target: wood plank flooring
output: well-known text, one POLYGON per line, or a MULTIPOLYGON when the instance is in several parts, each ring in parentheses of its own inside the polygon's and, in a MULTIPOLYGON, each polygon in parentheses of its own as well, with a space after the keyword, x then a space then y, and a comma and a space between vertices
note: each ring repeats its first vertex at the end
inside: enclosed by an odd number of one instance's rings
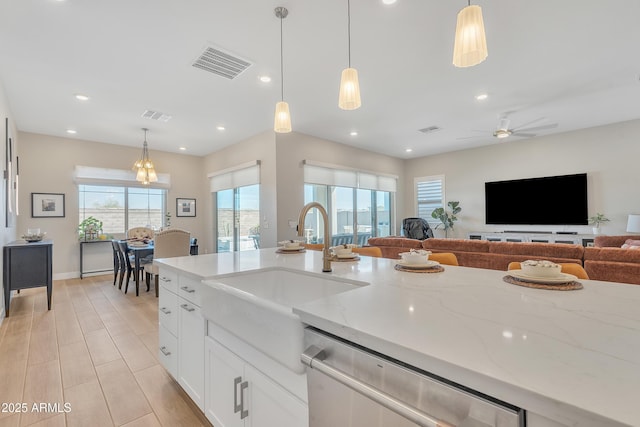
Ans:
POLYGON ((140 297, 135 297, 135 291, 125 294, 112 285, 113 279, 111 275, 79 279, 54 281, 51 312, 47 310, 46 288, 25 289, 12 298, 10 317, 4 319, 0 331, 0 404, 26 404, 27 412, 19 412, 6 405, 0 412, 0 426, 128 426, 211 426, 202 413, 158 362, 158 301, 153 290, 146 292, 141 286, 140 297), (71 409, 65 413, 65 404, 71 409))

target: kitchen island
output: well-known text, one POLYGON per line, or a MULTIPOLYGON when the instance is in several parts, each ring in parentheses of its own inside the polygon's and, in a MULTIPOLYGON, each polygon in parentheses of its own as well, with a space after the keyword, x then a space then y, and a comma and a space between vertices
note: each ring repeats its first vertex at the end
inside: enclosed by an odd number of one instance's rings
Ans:
POLYGON ((584 289, 575 291, 553 291, 525 288, 505 283, 502 279, 506 272, 448 266, 443 273, 423 274, 395 271, 393 259, 363 257, 357 262, 334 262, 332 273, 321 273, 322 253, 314 251, 296 254, 279 254, 270 248, 257 251, 165 259, 158 262, 168 270, 179 272, 194 280, 215 279, 222 275, 275 267, 312 272, 371 284, 295 306, 294 310, 304 323, 387 356, 527 410, 528 425, 609 426, 640 425, 640 295, 640 286, 583 280, 584 289))

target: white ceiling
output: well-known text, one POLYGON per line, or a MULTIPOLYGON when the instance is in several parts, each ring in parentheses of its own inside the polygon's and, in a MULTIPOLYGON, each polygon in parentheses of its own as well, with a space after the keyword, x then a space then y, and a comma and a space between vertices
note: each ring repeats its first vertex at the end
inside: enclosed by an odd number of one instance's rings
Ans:
MULTIPOLYGON (((468 3, 463 0, 400 0, 388 7, 379 0, 351 0, 352 32, 352 65, 359 70, 363 106, 355 111, 342 111, 337 106, 340 71, 347 66, 346 0, 190 0, 182 2, 162 0, 2 0, 0 7, 0 74, 18 129, 23 131, 140 147, 143 137, 142 127, 149 127, 149 149, 176 152, 183 145, 187 154, 204 155, 272 128, 275 104, 280 98, 279 55, 279 21, 272 10, 277 6, 287 6, 290 15, 284 20, 284 98, 289 102, 295 131, 402 158, 414 157, 499 143, 492 135, 501 114, 508 113, 513 127, 535 120, 533 127, 558 122, 558 127, 539 134, 549 134, 640 118, 640 24, 640 1, 636 0, 491 0, 473 1, 483 8, 489 55, 479 66, 459 70, 452 65, 452 50, 457 11, 468 3), (190 66, 208 43, 249 60, 253 65, 232 81, 190 66), (147 108, 173 116, 165 123, 140 117, 147 108), (434 125, 443 129, 426 135, 417 130, 434 125), (88 102, 79 102, 73 96, 78 92, 91 96, 88 102), (270 84, 260 83, 258 76, 266 74, 273 78, 270 84), (480 103, 473 97, 487 91, 489 99, 480 103), (78 130, 74 137, 65 133, 67 127, 78 130)), ((519 137, 510 137, 500 143, 516 141, 519 137)))

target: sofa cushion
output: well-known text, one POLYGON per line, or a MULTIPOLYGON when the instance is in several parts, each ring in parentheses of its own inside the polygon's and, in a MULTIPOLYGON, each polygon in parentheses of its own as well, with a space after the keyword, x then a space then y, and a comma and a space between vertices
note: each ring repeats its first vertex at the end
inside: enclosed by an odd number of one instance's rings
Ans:
POLYGON ((629 263, 638 263, 640 266, 640 250, 629 250, 620 248, 600 247, 589 247, 584 249, 584 260, 588 260, 607 261, 629 263))
POLYGON ((415 239, 411 239, 403 237, 393 236, 388 237, 371 237, 368 241, 368 246, 376 246, 381 248, 386 246, 390 247, 409 248, 420 249, 421 247, 422 241, 415 239))
MULTIPOLYGON (((585 260, 584 267, 591 280, 599 280, 626 283, 640 285, 640 263, 636 262, 630 263, 624 262, 589 260, 585 260)), ((640 255, 640 251, 625 251, 618 248, 619 251, 636 253, 640 255)), ((585 256, 587 253, 585 250, 585 256)), ((590 249, 594 248, 586 248, 590 249)))
POLYGON ((637 235, 621 235, 613 236, 601 235, 597 235, 594 239, 594 247, 613 247, 620 248, 627 240, 632 239, 637 239, 640 237, 637 235))
POLYGON ((572 244, 540 243, 506 242, 490 242, 489 249, 489 253, 494 253, 516 255, 529 255, 535 257, 564 258, 582 260, 584 252, 584 246, 572 244))
POLYGON ((427 250, 450 251, 478 252, 482 252, 486 253, 489 252, 489 242, 482 240, 452 239, 433 238, 422 241, 422 248, 427 250))

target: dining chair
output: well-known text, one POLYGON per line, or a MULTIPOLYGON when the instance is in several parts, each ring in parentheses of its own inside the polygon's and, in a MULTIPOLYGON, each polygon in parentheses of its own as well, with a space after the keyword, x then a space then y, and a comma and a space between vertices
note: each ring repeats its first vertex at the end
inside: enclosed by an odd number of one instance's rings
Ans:
POLYGON ((135 227, 127 230, 127 239, 144 239, 153 240, 155 233, 153 229, 146 227, 135 227))
MULTIPOLYGON (((121 289, 123 280, 126 276, 125 288, 124 293, 127 294, 130 279, 133 274, 140 274, 145 272, 145 266, 149 266, 151 262, 146 260, 141 260, 140 264, 140 268, 137 272, 135 269, 134 264, 126 241, 119 241, 118 244, 120 251, 120 261, 122 266, 125 266, 121 270, 119 289, 121 289)), ((149 290, 150 284, 150 275, 147 275, 146 280, 147 286, 147 290, 149 290)), ((139 281, 136 281, 136 296, 139 296, 139 281)))
POLYGON ((113 285, 115 286, 119 274, 122 268, 121 266, 120 255, 120 250, 119 245, 117 240, 112 240, 111 243, 112 243, 113 257, 113 262, 114 268, 113 266, 114 278, 113 285))
POLYGON ((456 255, 453 253, 449 253, 444 252, 440 253, 433 253, 429 254, 429 260, 437 261, 441 264, 447 265, 458 266, 459 264, 456 255))
MULTIPOLYGON (((156 233, 154 239, 154 253, 153 258, 156 259, 186 256, 190 256, 190 247, 191 241, 190 232, 179 229, 168 229, 156 233)), ((152 273, 154 277, 154 281, 156 296, 160 293, 158 287, 159 283, 159 266, 153 261, 152 268, 152 273)))
MULTIPOLYGON (((578 279, 589 280, 589 276, 582 266, 576 263, 558 263, 561 267, 561 272, 567 274, 575 275, 578 279)), ((521 269, 520 262, 510 262, 508 266, 508 270, 512 270, 521 269)))
POLYGON ((378 247, 373 246, 371 247, 356 247, 352 248, 352 252, 362 255, 379 258, 382 257, 382 252, 380 248, 378 247))
POLYGON ((306 249, 319 251, 323 251, 324 249, 324 244, 316 244, 304 243, 303 245, 306 249))

